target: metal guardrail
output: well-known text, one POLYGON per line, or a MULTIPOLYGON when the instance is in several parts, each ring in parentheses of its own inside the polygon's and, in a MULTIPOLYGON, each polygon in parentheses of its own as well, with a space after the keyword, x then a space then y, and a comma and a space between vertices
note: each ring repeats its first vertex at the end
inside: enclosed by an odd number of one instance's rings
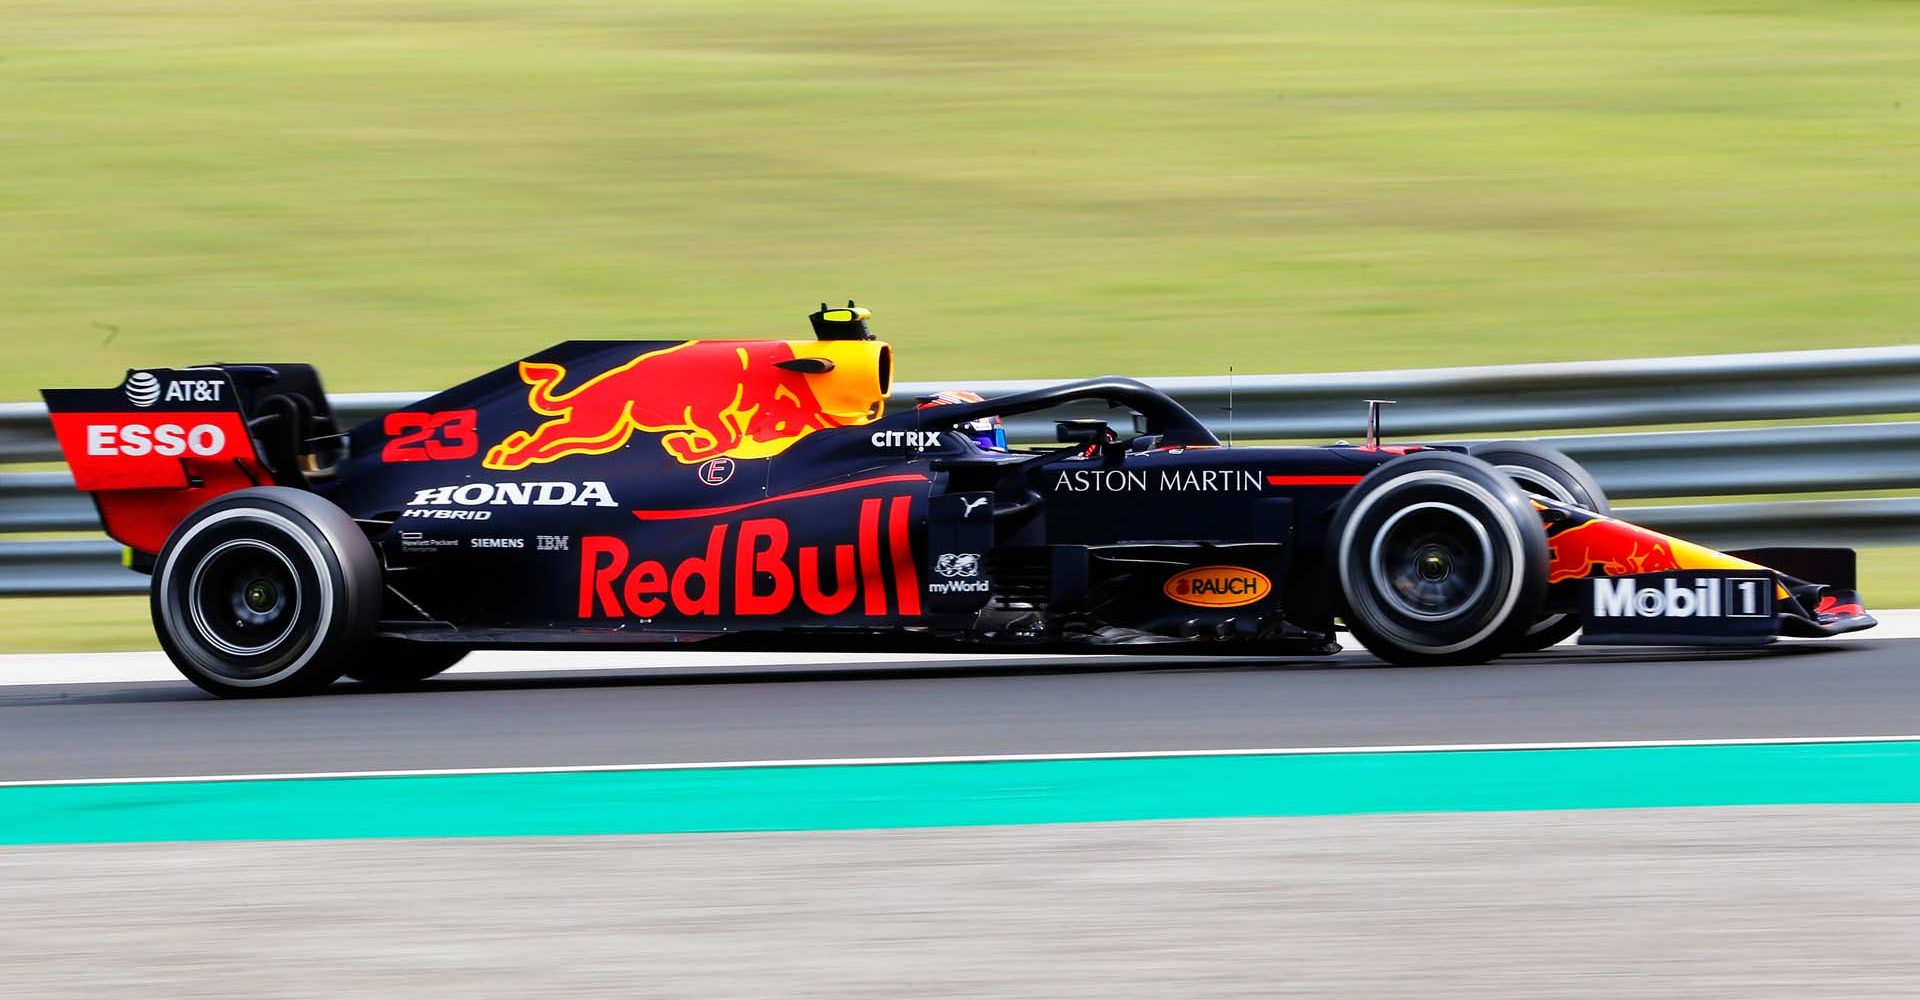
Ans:
MULTIPOLYGON (((1920 412, 1920 346, 1376 372, 1148 379, 1221 431, 1243 439, 1359 437, 1365 398, 1400 399, 1388 412, 1387 427, 1400 439, 1556 430, 1920 412)), ((0 463, 57 461, 59 456, 40 403, 0 404, 0 463)), ((329 399, 345 426, 423 398, 418 392, 337 395, 329 399)), ((1053 379, 962 382, 989 396, 1054 384, 1053 379)), ((954 383, 901 383, 894 392, 895 404, 910 404, 915 396, 955 387, 954 383)), ((1046 420, 1010 422, 1027 439, 1051 436, 1046 420)))
MULTIPOLYGON (((1230 428, 1239 439, 1360 437, 1366 398, 1399 399, 1385 419, 1392 436, 1405 439, 1556 430, 1920 412, 1920 346, 1376 372, 1149 379, 1223 433, 1230 428)), ((966 384, 989 396, 1048 383, 1024 380, 966 384)))
POLYGON ((1771 545, 1837 545, 1910 544, 1920 537, 1920 498, 1902 498, 1782 501, 1704 505, 1623 507, 1616 510, 1621 516, 1663 532, 1723 548, 1756 547, 1771 545))
MULTIPOLYGON (((1240 440, 1360 437, 1366 398, 1400 399, 1385 417, 1390 439, 1408 440, 1548 430, 1920 412, 1920 346, 1598 362, 1303 375, 1150 379, 1221 432, 1240 440)), ((1806 492, 1920 488, 1920 422, 1602 434, 1542 438, 1585 464, 1615 499, 1711 497, 1806 492)), ((1882 544, 1920 539, 1920 498, 1731 503, 1633 508, 1633 518, 1652 527, 1724 547, 1791 540, 1807 544, 1882 544)), ((0 543, 0 594, 143 592, 147 578, 119 566, 119 547, 105 540, 0 543)), ((0 533, 97 531, 94 507, 63 472, 0 473, 0 533)), ((58 461, 58 451, 40 403, 0 404, 0 463, 58 461)), ((424 392, 331 396, 337 418, 346 427, 424 398, 424 392)), ((1051 440, 1051 419, 1010 420, 1009 434, 1021 441, 1051 440)), ((966 382, 989 397, 1046 385, 1046 380, 966 382)), ((895 386, 894 404, 901 407, 951 384, 905 383, 895 386)))
POLYGON ((1906 422, 1536 438, 1562 450, 1590 469, 1612 498, 1701 497, 1920 488, 1920 422, 1906 422))
POLYGON ((114 541, 103 539, 12 542, 0 544, 0 596, 43 596, 141 594, 148 592, 150 577, 122 566, 122 548, 114 541))

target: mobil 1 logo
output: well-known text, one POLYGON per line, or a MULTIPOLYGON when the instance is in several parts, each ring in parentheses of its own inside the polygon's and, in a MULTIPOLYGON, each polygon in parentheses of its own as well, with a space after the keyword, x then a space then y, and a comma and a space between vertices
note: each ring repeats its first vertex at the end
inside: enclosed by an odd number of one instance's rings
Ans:
POLYGON ((1757 644, 1771 641, 1775 634, 1775 580, 1771 575, 1749 571, 1704 570, 1594 578, 1587 581, 1582 642, 1596 644, 1757 644))

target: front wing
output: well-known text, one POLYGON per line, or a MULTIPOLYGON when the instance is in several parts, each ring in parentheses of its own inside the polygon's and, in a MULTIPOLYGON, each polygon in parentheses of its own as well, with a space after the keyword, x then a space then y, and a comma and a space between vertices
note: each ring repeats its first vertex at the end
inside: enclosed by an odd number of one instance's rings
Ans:
POLYGON ((1874 627, 1855 588, 1853 550, 1837 548, 1784 548, 1723 552, 1571 505, 1536 498, 1547 533, 1550 556, 1548 574, 1550 611, 1582 614, 1585 621, 1581 643, 1611 645, 1738 645, 1770 642, 1778 636, 1827 637, 1874 627), (1802 572, 1825 577, 1819 582, 1801 578, 1802 572))

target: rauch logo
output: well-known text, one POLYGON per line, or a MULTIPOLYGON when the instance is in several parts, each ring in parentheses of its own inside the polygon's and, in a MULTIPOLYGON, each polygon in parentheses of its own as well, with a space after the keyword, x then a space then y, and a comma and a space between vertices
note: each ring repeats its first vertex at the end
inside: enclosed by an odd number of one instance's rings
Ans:
POLYGON ((1164 594, 1171 600, 1192 606, 1222 608, 1239 607, 1260 601, 1271 593, 1271 581, 1264 574, 1248 568, 1232 566, 1204 566, 1185 570, 1170 577, 1163 587, 1164 594))

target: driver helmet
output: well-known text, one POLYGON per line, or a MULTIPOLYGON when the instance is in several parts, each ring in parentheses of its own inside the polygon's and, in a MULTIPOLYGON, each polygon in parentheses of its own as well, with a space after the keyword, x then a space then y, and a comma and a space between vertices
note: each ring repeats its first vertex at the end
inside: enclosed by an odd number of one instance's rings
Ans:
MULTIPOLYGON (((957 430, 967 435, 976 445, 985 450, 1008 451, 1008 440, 1000 416, 994 415, 956 425, 957 430)), ((984 402, 986 398, 975 392, 966 390, 946 390, 921 400, 917 408, 924 409, 944 405, 984 402)))

